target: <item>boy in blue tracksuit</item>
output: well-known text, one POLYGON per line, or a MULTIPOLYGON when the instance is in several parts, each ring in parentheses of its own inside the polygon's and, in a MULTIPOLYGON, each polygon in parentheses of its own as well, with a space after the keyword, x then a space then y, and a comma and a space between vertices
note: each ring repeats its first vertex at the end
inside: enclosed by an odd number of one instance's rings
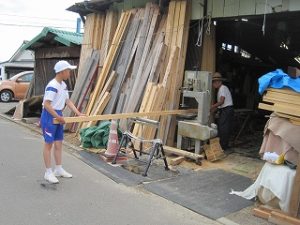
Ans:
POLYGON ((65 123, 62 112, 66 104, 78 117, 82 115, 75 106, 69 98, 69 96, 66 83, 64 81, 70 77, 70 70, 74 70, 78 67, 71 65, 66 61, 57 61, 54 68, 56 74, 55 78, 50 81, 46 87, 43 102, 43 109, 41 117, 41 125, 43 136, 45 141, 43 154, 46 171, 44 175, 44 179, 51 183, 57 183, 60 181, 55 177, 62 177, 71 178, 73 175, 65 171, 62 166, 62 152, 63 130, 63 124, 65 123), (54 149, 54 157, 56 165, 54 171, 52 171, 51 164, 51 154, 52 146, 54 149), (53 119, 56 118, 61 124, 53 124, 53 119))

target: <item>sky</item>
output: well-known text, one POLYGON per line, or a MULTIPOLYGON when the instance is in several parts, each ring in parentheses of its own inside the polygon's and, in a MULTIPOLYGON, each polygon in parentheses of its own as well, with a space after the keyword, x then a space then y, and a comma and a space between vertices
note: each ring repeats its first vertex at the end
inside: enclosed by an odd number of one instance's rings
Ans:
POLYGON ((66 9, 77 2, 81 2, 84 0, 7 0, 0 0, 0 62, 7 61, 16 51, 20 47, 24 40, 30 40, 37 36, 45 26, 57 27, 57 28, 70 31, 76 31, 76 20, 80 16, 76 13, 68 11, 66 9))

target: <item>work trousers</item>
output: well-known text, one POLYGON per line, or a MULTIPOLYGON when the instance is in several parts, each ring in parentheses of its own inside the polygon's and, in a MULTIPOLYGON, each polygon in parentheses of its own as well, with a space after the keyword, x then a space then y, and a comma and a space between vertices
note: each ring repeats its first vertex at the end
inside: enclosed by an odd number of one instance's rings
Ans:
POLYGON ((228 106, 220 109, 219 110, 220 114, 219 112, 218 129, 218 135, 220 139, 220 143, 223 150, 229 149, 228 148, 230 136, 232 132, 234 119, 234 111, 233 106, 228 106))

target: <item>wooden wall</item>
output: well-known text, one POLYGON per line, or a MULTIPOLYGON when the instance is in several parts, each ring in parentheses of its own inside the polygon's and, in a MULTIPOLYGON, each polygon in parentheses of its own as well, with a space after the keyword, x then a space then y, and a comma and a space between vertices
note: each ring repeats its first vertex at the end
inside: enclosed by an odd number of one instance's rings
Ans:
MULTIPOLYGON (((259 15, 264 14, 265 8, 265 0, 207 0, 207 13, 213 17, 211 18, 229 17, 240 16, 255 15, 259 15)), ((289 11, 300 11, 300 0, 269 0, 266 9, 266 13, 275 13, 289 11)), ((147 2, 155 2, 155 0, 125 0, 120 3, 113 3, 112 8, 119 11, 119 12, 133 8, 137 8, 145 6, 147 2)), ((192 5, 191 20, 197 20, 203 18, 204 12, 203 14, 204 6, 204 0, 192 0, 192 5)))
MULTIPOLYGON (((75 47, 62 47, 42 48, 35 50, 35 64, 34 69, 35 73, 32 90, 29 96, 38 95, 43 95, 45 87, 50 80, 54 78, 55 74, 53 69, 56 62, 60 60, 66 60, 70 63, 74 65, 78 65, 79 61, 80 49, 79 45, 75 47)), ((77 72, 75 69, 74 74, 66 83, 67 83, 69 90, 73 90, 75 83, 77 72)))
MULTIPOLYGON (((207 13, 214 18, 227 17, 243 16, 250 15, 259 15, 264 14, 265 10, 265 0, 208 0, 207 13)), ((266 13, 275 13, 289 11, 300 11, 300 1, 296 0, 269 0, 266 9, 266 13)), ((203 10, 204 0, 193 0, 192 3, 193 7, 192 8, 192 13, 191 20, 201 19, 203 16, 203 10)))

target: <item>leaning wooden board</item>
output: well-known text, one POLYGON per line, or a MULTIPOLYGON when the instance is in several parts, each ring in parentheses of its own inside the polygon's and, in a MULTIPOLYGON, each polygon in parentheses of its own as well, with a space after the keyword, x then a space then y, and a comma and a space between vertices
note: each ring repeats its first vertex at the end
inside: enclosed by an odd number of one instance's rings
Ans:
MULTIPOLYGON (((64 117, 65 122, 68 123, 84 122, 95 121, 107 120, 116 119, 122 119, 138 117, 155 116, 177 115, 179 115, 193 113, 197 112, 197 109, 192 109, 190 110, 176 110, 162 111, 144 112, 138 113, 140 112, 134 113, 127 113, 115 114, 99 115, 91 116, 71 117, 64 117)), ((54 125, 59 123, 55 118, 53 121, 54 125)))

